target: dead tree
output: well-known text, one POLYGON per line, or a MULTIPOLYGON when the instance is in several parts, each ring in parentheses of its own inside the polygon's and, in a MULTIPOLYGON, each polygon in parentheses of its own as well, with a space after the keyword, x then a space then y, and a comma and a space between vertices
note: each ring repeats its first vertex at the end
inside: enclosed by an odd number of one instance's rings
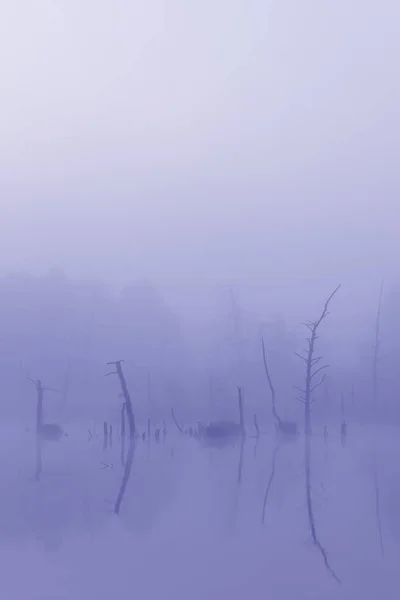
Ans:
POLYGON ((379 374, 378 371, 378 367, 380 356, 380 328, 381 310, 383 294, 383 289, 384 285, 382 280, 380 291, 378 306, 376 317, 375 328, 375 341, 374 345, 373 366, 373 400, 375 404, 378 400, 379 393, 378 384, 379 384, 378 379, 379 374))
POLYGON ((40 380, 35 381, 31 380, 34 385, 35 385, 37 394, 36 418, 36 432, 38 436, 40 433, 43 422, 43 407, 44 389, 40 380))
POLYGON ((279 416, 276 409, 276 395, 275 388, 272 382, 266 356, 265 345, 263 337, 261 340, 264 367, 268 383, 271 393, 272 407, 272 411, 275 422, 275 426, 277 430, 281 433, 286 435, 293 436, 297 434, 297 425, 295 422, 287 421, 283 421, 279 416))
POLYGON ((118 376, 120 382, 122 393, 123 394, 129 429, 129 435, 132 440, 135 435, 135 420, 132 405, 131 399, 121 365, 123 361, 119 360, 120 361, 108 362, 107 365, 115 365, 116 370, 111 372, 107 374, 107 376, 115 374, 118 376))
POLYGON ((183 429, 178 422, 175 416, 175 414, 173 408, 171 408, 171 415, 174 422, 179 432, 183 434, 185 433, 183 429))
POLYGON ((52 388, 44 388, 40 380, 35 381, 29 377, 29 379, 35 387, 37 395, 36 418, 36 434, 40 436, 44 439, 53 440, 57 440, 61 438, 63 434, 63 430, 61 426, 57 424, 45 424, 43 421, 43 409, 44 391, 50 391, 59 392, 59 390, 52 388))
POLYGON ((239 414, 239 419, 241 434, 242 438, 245 438, 246 435, 244 423, 243 406, 243 398, 241 386, 237 388, 238 392, 238 396, 239 414))
POLYGON ((313 543, 317 547, 321 554, 327 569, 335 580, 340 584, 341 582, 332 568, 329 563, 326 551, 319 540, 317 533, 314 515, 312 499, 311 470, 311 407, 313 400, 313 393, 324 381, 323 375, 319 381, 315 383, 315 378, 323 372, 329 365, 318 366, 323 357, 321 356, 315 356, 315 348, 318 337, 318 331, 321 324, 328 315, 328 309, 330 302, 341 286, 339 285, 332 293, 326 301, 320 317, 316 320, 304 323, 310 332, 310 336, 306 338, 307 344, 305 351, 305 355, 295 354, 305 362, 305 388, 300 390, 302 395, 299 399, 304 405, 305 461, 305 485, 308 520, 313 543))
POLYGON ((351 386, 351 398, 353 409, 355 406, 355 388, 354 381, 351 386))
POLYGON ((264 367, 269 387, 271 392, 272 408, 273 416, 276 424, 279 428, 281 424, 281 419, 278 414, 276 408, 276 394, 275 389, 272 382, 267 361, 266 354, 264 339, 262 337, 261 341, 262 347, 262 351, 264 367))
POLYGON ((49 424, 46 426, 43 422, 43 403, 45 390, 58 391, 52 388, 44 388, 40 380, 33 381, 30 377, 29 379, 35 387, 37 395, 36 416, 36 450, 35 473, 35 477, 36 481, 39 481, 43 470, 42 451, 42 445, 43 439, 49 438, 50 435, 54 439, 59 439, 62 434, 62 428, 55 424, 49 424))

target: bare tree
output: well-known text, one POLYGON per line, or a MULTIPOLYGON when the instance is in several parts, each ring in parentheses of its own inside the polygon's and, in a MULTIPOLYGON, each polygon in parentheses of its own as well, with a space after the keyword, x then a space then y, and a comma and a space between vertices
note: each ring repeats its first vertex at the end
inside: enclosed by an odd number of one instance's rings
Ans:
POLYGON ((45 425, 43 422, 43 409, 44 391, 50 391, 59 392, 59 390, 54 388, 43 387, 41 380, 35 380, 28 378, 32 382, 35 387, 37 395, 36 418, 36 434, 41 436, 45 438, 56 438, 58 434, 58 436, 62 435, 62 429, 59 425, 53 424, 49 424, 45 425))
POLYGON ((174 422, 179 432, 183 434, 185 433, 183 429, 178 422, 175 416, 175 414, 173 408, 171 408, 171 415, 174 422))
POLYGON ((276 394, 275 390, 270 373, 266 356, 265 345, 263 337, 261 340, 264 367, 268 383, 271 393, 272 407, 272 411, 275 422, 275 426, 278 431, 282 434, 290 436, 293 436, 297 434, 297 425, 295 422, 282 420, 279 416, 276 409, 276 394))
POLYGON ((320 552, 324 561, 325 566, 335 580, 340 584, 341 582, 330 565, 325 548, 322 545, 318 538, 314 515, 312 499, 311 470, 311 407, 314 391, 323 383, 324 379, 323 374, 319 381, 315 382, 315 378, 323 372, 329 365, 318 366, 323 357, 321 356, 315 356, 315 348, 318 337, 318 331, 321 324, 328 315, 328 309, 330 302, 341 286, 339 285, 332 293, 326 301, 322 312, 319 318, 313 321, 308 321, 305 324, 311 334, 306 338, 307 344, 305 351, 305 355, 297 354, 305 363, 305 389, 300 389, 302 395, 299 399, 304 403, 305 457, 305 480, 307 512, 309 525, 313 542, 320 552))
POLYGON ((277 426, 280 427, 282 422, 277 412, 276 407, 276 394, 274 386, 272 382, 266 356, 266 353, 264 340, 262 337, 261 342, 264 367, 268 383, 271 392, 272 408, 272 412, 277 426))
POLYGON ((238 398, 239 414, 239 418, 241 434, 242 438, 245 438, 246 433, 245 430, 244 422, 243 407, 243 396, 241 387, 237 387, 238 393, 238 398))
POLYGON ((36 453, 35 476, 36 481, 39 481, 43 470, 42 451, 42 445, 43 439, 58 439, 62 436, 62 431, 61 427, 55 424, 51 424, 45 425, 43 422, 43 407, 44 393, 46 390, 59 392, 58 390, 51 388, 44 388, 40 380, 34 380, 30 378, 29 379, 35 387, 37 395, 36 416, 36 453))
POLYGON ((378 384, 379 384, 378 379, 378 365, 380 357, 380 328, 381 310, 384 286, 384 282, 382 280, 380 291, 378 306, 376 317, 375 326, 375 338, 373 360, 373 400, 375 404, 378 400, 379 393, 378 384))
POLYGON ((124 375, 121 365, 123 361, 119 360, 120 361, 108 362, 107 365, 115 365, 117 371, 113 371, 107 374, 107 376, 114 374, 118 376, 120 382, 121 388, 125 403, 125 407, 128 421, 130 438, 133 439, 135 435, 135 420, 130 396, 124 375))

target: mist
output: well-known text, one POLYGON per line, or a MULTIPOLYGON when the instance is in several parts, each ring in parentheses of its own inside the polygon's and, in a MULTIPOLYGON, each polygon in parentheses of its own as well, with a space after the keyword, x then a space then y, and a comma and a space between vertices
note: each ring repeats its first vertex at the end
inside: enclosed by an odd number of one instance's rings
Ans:
POLYGON ((16 0, 3 7, 0 22, 0 419, 1 473, 0 526, 5 595, 8 599, 153 598, 265 598, 397 598, 400 529, 398 452, 400 331, 398 259, 399 253, 399 100, 400 6, 394 0, 338 2, 233 0, 164 2, 16 0))

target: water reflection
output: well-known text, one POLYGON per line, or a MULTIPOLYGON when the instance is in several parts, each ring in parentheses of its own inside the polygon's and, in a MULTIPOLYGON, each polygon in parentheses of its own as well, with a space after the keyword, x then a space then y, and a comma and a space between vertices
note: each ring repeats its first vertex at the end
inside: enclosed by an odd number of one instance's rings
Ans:
MULTIPOLYGON (((277 445, 272 436, 261 436, 256 457, 253 451, 253 440, 222 448, 203 448, 196 439, 169 435, 166 443, 148 445, 147 441, 128 442, 124 465, 121 465, 121 446, 115 443, 103 453, 101 435, 88 442, 85 430, 76 432, 57 444, 47 445, 33 437, 16 440, 12 446, 2 447, 3 467, 0 477, 0 535, 2 540, 25 542, 36 540, 48 551, 61 551, 75 540, 108 538, 114 512, 122 529, 135 539, 139 534, 153 549, 164 536, 173 535, 199 565, 206 563, 206 553, 213 552, 221 545, 229 521, 230 548, 261 547, 267 570, 279 555, 286 561, 299 560, 305 573, 309 565, 320 586, 329 588, 323 566, 308 541, 304 493, 304 468, 302 456, 302 438, 290 445, 277 445), (32 471, 32 450, 36 443, 34 478, 32 471), (268 528, 260 528, 260 511, 262 524, 268 519, 268 528)), ((378 562, 386 565, 386 577, 390 576, 392 565, 399 558, 400 524, 400 472, 391 457, 400 448, 396 436, 384 435, 372 454, 370 439, 362 433, 350 435, 351 442, 342 450, 339 425, 336 436, 329 436, 330 462, 324 459, 325 442, 322 428, 313 441, 313 499, 318 526, 326 548, 345 587, 359 578, 364 564, 379 582, 384 580, 378 562), (380 557, 385 542, 385 561, 380 557)), ((231 550, 224 546, 224 553, 219 556, 220 565, 228 564, 231 550)), ((109 539, 115 555, 109 560, 120 560, 119 548, 109 539)), ((242 566, 243 578, 250 567, 245 562, 242 566)), ((307 577, 300 585, 309 590, 307 577)), ((258 559, 252 554, 252 569, 258 559)), ((233 572, 224 574, 228 578, 237 576, 233 572)))
POLYGON ((115 514, 119 514, 124 497, 129 480, 131 472, 133 459, 135 450, 135 440, 130 439, 127 455, 124 467, 124 473, 121 484, 116 501, 114 509, 115 514))

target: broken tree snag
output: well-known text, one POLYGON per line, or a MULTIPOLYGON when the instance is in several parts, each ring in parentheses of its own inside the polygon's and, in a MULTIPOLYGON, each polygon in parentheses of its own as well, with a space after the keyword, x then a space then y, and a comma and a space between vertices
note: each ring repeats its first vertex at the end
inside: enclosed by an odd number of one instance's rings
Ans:
POLYGON ((52 388, 44 388, 40 380, 35 380, 28 378, 32 383, 35 386, 37 398, 36 413, 36 449, 35 472, 35 480, 39 482, 43 470, 42 451, 42 444, 44 439, 58 439, 62 435, 62 431, 61 427, 55 424, 49 424, 47 425, 43 423, 43 406, 44 390, 59 391, 52 388))
POLYGON ((44 439, 53 440, 58 440, 64 434, 61 426, 57 424, 43 424, 43 409, 44 391, 52 391, 59 392, 59 390, 52 388, 44 388, 40 380, 34 380, 29 377, 28 378, 35 387, 37 399, 36 412, 36 434, 44 439))
POLYGON ((304 355, 297 354, 305 363, 305 389, 300 390, 303 395, 299 398, 304 404, 305 410, 304 414, 305 450, 305 480, 306 502, 308 519, 312 540, 314 544, 320 552, 326 568, 337 583, 342 584, 329 563, 326 551, 319 540, 317 533, 313 509, 312 496, 311 469, 311 411, 312 395, 315 389, 324 382, 323 376, 316 384, 313 379, 329 365, 317 366, 322 359, 322 356, 314 357, 316 340, 319 338, 317 334, 319 327, 328 314, 328 307, 330 302, 341 286, 338 286, 329 297, 325 304, 322 312, 319 318, 314 321, 310 321, 305 324, 310 332, 310 336, 306 338, 308 346, 304 355))
POLYGON ((243 408, 243 398, 241 386, 237 388, 238 392, 238 396, 239 414, 239 419, 241 434, 242 438, 244 438, 246 434, 245 429, 244 423, 243 408))
POLYGON ((181 426, 179 424, 175 416, 175 414, 173 408, 171 408, 171 415, 174 422, 179 432, 183 434, 185 433, 181 426))
POLYGON ((383 289, 384 285, 382 280, 381 286, 375 325, 375 341, 374 345, 373 368, 373 400, 375 404, 378 400, 379 394, 378 384, 379 386, 378 377, 379 376, 378 369, 378 365, 380 357, 380 328, 381 310, 383 293, 383 289))
POLYGON ((106 374, 109 375, 116 374, 118 377, 120 382, 122 393, 124 398, 127 417, 129 429, 129 435, 132 440, 135 435, 135 420, 133 412, 132 404, 129 392, 127 386, 123 371, 121 365, 123 361, 119 360, 120 361, 108 362, 107 365, 115 365, 116 371, 106 374))

